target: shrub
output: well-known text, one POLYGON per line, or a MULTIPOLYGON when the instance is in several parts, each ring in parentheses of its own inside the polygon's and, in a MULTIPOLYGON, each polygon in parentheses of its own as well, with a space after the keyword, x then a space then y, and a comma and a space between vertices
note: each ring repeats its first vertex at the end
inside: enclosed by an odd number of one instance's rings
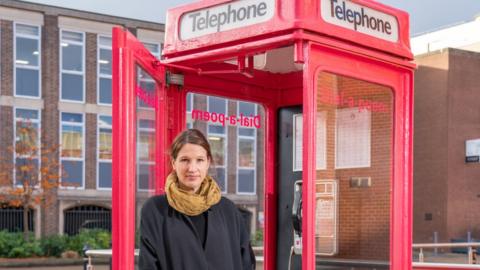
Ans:
POLYGON ((263 244, 263 230, 259 229, 258 228, 252 238, 251 244, 252 242, 252 246, 262 246, 263 244))
POLYGON ((59 257, 66 251, 73 251, 83 256, 83 249, 85 244, 89 246, 89 249, 106 249, 110 248, 111 239, 111 235, 108 231, 100 230, 82 230, 80 233, 74 236, 56 235, 45 237, 39 240, 34 239, 33 234, 30 238, 28 242, 24 241, 22 233, 11 233, 7 231, 0 231, 0 257, 17 258, 42 256, 55 257, 59 257))
POLYGON ((66 249, 67 245, 67 240, 68 236, 60 235, 53 235, 41 239, 40 241, 41 245, 41 249, 43 250, 43 256, 52 257, 60 257, 63 251, 66 249))
POLYGON ((106 249, 110 248, 111 234, 107 231, 95 229, 91 230, 86 228, 85 230, 81 230, 79 234, 72 236, 68 239, 68 243, 66 249, 66 250, 70 250, 75 251, 83 255, 83 249, 86 244, 89 249, 106 249))

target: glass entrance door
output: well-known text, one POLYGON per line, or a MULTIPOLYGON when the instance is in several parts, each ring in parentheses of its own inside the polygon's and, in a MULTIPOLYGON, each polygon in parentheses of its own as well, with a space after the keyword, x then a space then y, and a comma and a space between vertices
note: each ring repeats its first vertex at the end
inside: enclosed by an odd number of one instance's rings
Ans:
POLYGON ((315 249, 317 269, 389 269, 390 253, 390 224, 392 168, 393 100, 391 89, 377 84, 327 72, 320 72, 317 77, 316 166, 315 201, 315 249), (332 264, 336 268, 329 268, 332 264))

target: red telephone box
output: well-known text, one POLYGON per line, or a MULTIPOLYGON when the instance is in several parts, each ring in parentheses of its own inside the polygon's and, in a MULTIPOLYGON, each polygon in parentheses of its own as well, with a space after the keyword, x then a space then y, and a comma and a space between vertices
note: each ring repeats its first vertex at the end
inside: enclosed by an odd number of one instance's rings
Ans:
POLYGON ((113 269, 133 269, 136 228, 140 198, 163 192, 164 180, 170 169, 167 153, 168 145, 179 132, 187 127, 202 127, 219 150, 216 172, 226 191, 236 186, 235 196, 250 195, 262 200, 264 269, 327 269, 322 267, 362 267, 366 269, 412 269, 412 142, 413 66, 409 43, 409 22, 407 13, 370 0, 321 0, 317 1, 249 0, 242 1, 204 0, 172 9, 167 12, 166 36, 163 52, 164 60, 158 60, 131 34, 119 28, 113 29, 113 156, 113 269), (232 154, 225 145, 232 140, 238 149, 232 154), (227 172, 232 164, 238 169, 233 173, 227 172))

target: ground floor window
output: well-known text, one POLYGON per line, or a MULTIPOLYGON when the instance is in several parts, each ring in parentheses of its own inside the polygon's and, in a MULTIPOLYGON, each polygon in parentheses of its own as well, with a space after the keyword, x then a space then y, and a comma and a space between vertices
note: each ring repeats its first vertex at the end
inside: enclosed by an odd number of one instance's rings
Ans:
POLYGON ((111 232, 111 209, 99 206, 93 205, 84 205, 71 208, 64 211, 64 233, 68 235, 74 235, 79 233, 83 229, 102 229, 111 232))
MULTIPOLYGON (((24 222, 23 213, 23 208, 19 207, 3 206, 0 203, 0 231, 5 230, 12 232, 23 231, 23 220, 24 222)), ((29 231, 34 231, 34 224, 33 220, 34 216, 34 210, 29 209, 28 214, 28 225, 29 231)))

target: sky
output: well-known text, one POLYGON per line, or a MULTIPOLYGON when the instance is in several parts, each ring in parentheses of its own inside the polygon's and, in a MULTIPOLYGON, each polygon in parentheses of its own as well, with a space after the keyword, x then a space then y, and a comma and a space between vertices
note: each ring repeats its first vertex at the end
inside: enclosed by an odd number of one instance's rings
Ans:
MULTIPOLYGON (((411 27, 410 34, 414 36, 464 22, 473 20, 476 16, 480 16, 480 0, 376 0, 382 3, 407 11, 410 15, 411 23, 411 27)), ((32 2, 83 10, 99 13, 162 23, 164 24, 166 9, 187 3, 196 2, 193 0, 93 0, 29 0, 25 2, 32 2)))

